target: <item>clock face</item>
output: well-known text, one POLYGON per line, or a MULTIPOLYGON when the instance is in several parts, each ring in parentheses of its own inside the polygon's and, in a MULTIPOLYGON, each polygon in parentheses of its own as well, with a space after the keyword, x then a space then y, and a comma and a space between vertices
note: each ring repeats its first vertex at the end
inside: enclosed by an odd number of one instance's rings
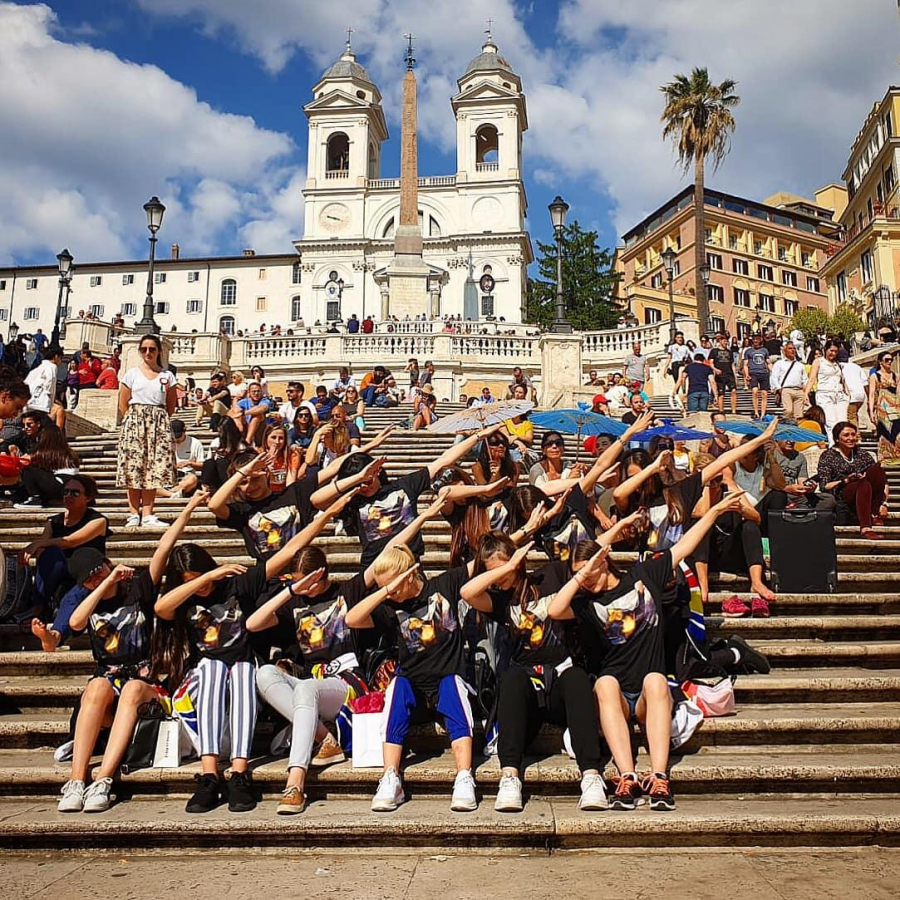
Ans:
POLYGON ((340 203, 328 203, 321 211, 319 217, 319 223, 323 230, 333 233, 339 233, 345 231, 348 227, 350 223, 350 211, 348 207, 340 203))

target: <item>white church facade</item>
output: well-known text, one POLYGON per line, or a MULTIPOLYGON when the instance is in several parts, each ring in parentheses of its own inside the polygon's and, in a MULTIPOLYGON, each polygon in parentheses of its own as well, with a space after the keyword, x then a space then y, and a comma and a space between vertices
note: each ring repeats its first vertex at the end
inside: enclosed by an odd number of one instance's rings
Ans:
MULTIPOLYGON (((305 109, 309 130, 303 237, 294 241, 295 253, 256 255, 251 249, 232 257, 183 258, 174 244, 171 256, 157 259, 154 289, 155 317, 163 332, 252 333, 276 324, 286 329, 371 316, 377 323, 392 314, 387 280, 380 275, 391 261, 400 205, 400 178, 381 178, 382 147, 389 136, 379 90, 348 46, 341 58, 321 76, 305 109)), ((457 166, 454 174, 418 178, 418 209, 423 238, 423 258, 433 275, 428 280, 428 300, 416 315, 440 323, 447 315, 480 323, 521 323, 524 310, 527 267, 534 257, 525 224, 527 204, 522 175, 522 136, 528 125, 522 83, 490 39, 459 80, 450 104, 457 123, 457 166)), ((81 310, 107 322, 120 313, 129 327, 142 317, 147 275, 146 260, 91 263, 78 258, 77 235, 70 244, 76 261, 66 313, 76 317, 81 310)), ((0 335, 15 321, 21 332, 52 329, 58 294, 57 266, 0 267, 0 335)))

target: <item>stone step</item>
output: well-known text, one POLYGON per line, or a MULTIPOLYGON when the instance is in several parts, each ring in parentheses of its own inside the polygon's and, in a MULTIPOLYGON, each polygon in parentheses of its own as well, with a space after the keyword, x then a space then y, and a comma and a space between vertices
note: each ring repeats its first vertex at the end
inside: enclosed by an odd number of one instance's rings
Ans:
POLYGON ((265 847, 293 851, 306 848, 427 848, 452 851, 510 848, 540 850, 672 847, 847 846, 878 844, 891 847, 900 842, 900 819, 895 798, 859 798, 854 791, 846 796, 792 800, 788 805, 782 797, 745 799, 712 796, 684 797, 675 811, 662 814, 642 808, 630 813, 577 811, 571 799, 530 801, 521 814, 496 814, 490 794, 475 813, 450 813, 446 798, 413 800, 391 814, 371 813, 368 800, 314 801, 304 814, 284 819, 264 804, 249 814, 230 814, 224 806, 204 816, 186 814, 181 800, 157 799, 115 805, 105 813, 93 816, 59 814, 55 802, 5 801, 0 822, 0 846, 7 850, 95 849, 98 845, 107 850, 176 848, 180 851, 205 848, 257 850, 265 847))

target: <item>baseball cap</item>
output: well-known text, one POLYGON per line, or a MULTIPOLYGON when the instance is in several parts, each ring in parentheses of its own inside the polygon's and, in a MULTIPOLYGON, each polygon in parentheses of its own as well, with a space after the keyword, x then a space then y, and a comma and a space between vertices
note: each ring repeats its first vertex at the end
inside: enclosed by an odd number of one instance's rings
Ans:
POLYGON ((593 403, 605 404, 608 402, 606 396, 603 394, 598 394, 593 397, 593 403))
POLYGON ((70 558, 67 565, 69 574, 80 587, 107 562, 105 555, 95 548, 85 547, 75 551, 70 558))

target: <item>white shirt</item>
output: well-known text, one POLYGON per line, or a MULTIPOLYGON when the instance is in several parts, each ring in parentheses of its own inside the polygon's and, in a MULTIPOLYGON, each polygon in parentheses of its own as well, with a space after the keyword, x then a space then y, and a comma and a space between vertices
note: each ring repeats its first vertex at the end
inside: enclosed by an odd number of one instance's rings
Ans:
POLYGON ((806 375, 804 367, 798 359, 790 361, 782 357, 774 363, 771 373, 771 386, 774 391, 786 388, 804 388, 806 381, 806 375))
POLYGON ((672 343, 669 346, 667 351, 671 358, 671 362, 685 362, 691 360, 691 349, 685 344, 672 343))
POLYGON ((177 469, 190 471, 190 467, 187 464, 191 462, 201 462, 205 461, 205 452, 201 441, 195 437, 188 437, 180 443, 174 442, 177 469))
POLYGON ((38 367, 29 372, 25 380, 31 392, 31 397, 26 408, 49 413, 56 390, 57 378, 57 366, 49 360, 44 360, 38 367))
POLYGON ((248 390, 248 386, 246 382, 242 382, 239 384, 231 383, 227 388, 233 400, 238 399, 242 399, 246 394, 248 390))
POLYGON ((119 382, 131 390, 129 405, 148 405, 165 407, 168 389, 175 386, 176 380, 172 372, 166 369, 154 374, 153 379, 148 379, 142 372, 139 367, 133 367, 127 371, 119 382))
POLYGON ((350 376, 346 382, 341 380, 340 378, 335 379, 332 385, 332 391, 336 393, 341 392, 352 386, 357 387, 354 377, 350 376))
POLYGON ((308 409, 313 415, 313 421, 316 421, 317 415, 314 405, 309 401, 305 400, 295 407, 289 399, 279 408, 278 413, 284 422, 290 426, 293 426, 297 411, 302 408, 308 409))
POLYGON ((604 392, 611 410, 623 409, 626 404, 629 393, 628 388, 622 384, 619 384, 604 392))
POLYGON ((863 402, 866 398, 866 394, 865 390, 867 382, 866 374, 862 368, 853 362, 841 363, 845 383, 850 395, 850 403, 863 402))

